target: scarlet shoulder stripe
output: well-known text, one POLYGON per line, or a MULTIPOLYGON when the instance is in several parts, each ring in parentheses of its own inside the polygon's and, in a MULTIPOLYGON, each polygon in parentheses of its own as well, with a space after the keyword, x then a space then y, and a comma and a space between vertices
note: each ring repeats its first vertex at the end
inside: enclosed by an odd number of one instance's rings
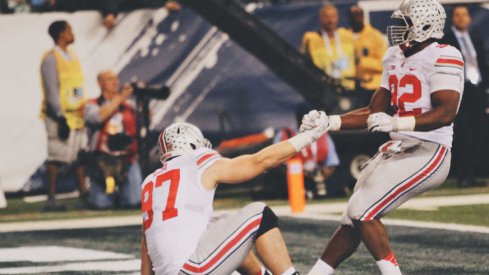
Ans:
POLYGON ((441 57, 436 60, 436 64, 439 65, 447 64, 450 65, 457 65, 463 67, 464 65, 464 61, 456 58, 442 57, 441 57))
POLYGON ((217 155, 217 153, 215 152, 212 152, 208 153, 204 155, 197 160, 197 164, 198 166, 202 164, 205 161, 215 155, 217 155))

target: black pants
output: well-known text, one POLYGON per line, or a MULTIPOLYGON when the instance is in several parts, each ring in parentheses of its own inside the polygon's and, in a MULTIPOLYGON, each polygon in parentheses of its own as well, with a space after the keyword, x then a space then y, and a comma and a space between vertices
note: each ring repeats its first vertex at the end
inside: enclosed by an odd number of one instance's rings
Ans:
POLYGON ((485 94, 483 89, 468 82, 466 82, 459 112, 455 120, 453 150, 453 171, 460 184, 463 182, 473 182, 479 171, 483 171, 488 159, 487 150, 489 142, 487 124, 488 119, 485 113, 485 94))

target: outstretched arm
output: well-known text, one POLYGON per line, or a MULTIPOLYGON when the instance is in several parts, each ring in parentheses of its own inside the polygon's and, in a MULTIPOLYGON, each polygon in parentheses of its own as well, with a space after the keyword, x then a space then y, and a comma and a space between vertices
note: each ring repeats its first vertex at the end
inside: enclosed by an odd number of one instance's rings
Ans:
POLYGON ((232 159, 226 158, 220 159, 203 174, 203 181, 206 186, 205 182, 211 181, 211 187, 217 183, 230 183, 230 184, 243 182, 251 179, 259 175, 269 169, 277 166, 296 154, 296 150, 289 141, 284 141, 272 145, 263 149, 256 154, 240 156, 232 159))
POLYGON ((219 160, 206 170, 202 176, 203 185, 208 188, 213 188, 219 183, 230 183, 230 184, 243 182, 251 179, 269 169, 277 166, 293 156, 303 148, 316 140, 327 132, 329 125, 328 117, 323 113, 314 121, 314 125, 311 129, 297 135, 285 141, 271 145, 252 155, 245 155, 231 159, 225 158, 219 160))
POLYGON ((344 130, 367 129, 367 120, 370 114, 379 112, 390 113, 392 112, 390 105, 391 97, 390 91, 384 88, 379 87, 373 96, 370 102, 369 106, 355 110, 340 116, 330 116, 331 122, 331 131, 344 130))

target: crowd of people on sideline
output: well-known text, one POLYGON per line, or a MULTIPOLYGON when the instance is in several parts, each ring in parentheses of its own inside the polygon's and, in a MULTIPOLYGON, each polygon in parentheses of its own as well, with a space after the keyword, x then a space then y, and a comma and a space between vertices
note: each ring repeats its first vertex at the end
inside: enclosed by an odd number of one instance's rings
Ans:
MULTIPOLYGON (((358 89, 365 93, 366 106, 343 115, 331 115, 299 105, 296 111, 297 127, 283 129, 275 143, 255 153, 229 158, 222 157, 196 126, 185 122, 171 124, 160 133, 159 140, 161 166, 143 180, 139 164, 135 105, 132 99, 134 88, 129 84, 121 84, 116 73, 109 69, 98 73, 99 97, 87 99, 80 61, 70 46, 76 40, 68 21, 54 21, 47 30, 55 45, 43 55, 40 68, 44 98, 41 109, 47 135, 48 199, 43 211, 62 211, 67 208, 55 198, 60 168, 70 166, 78 180, 80 196, 77 206, 83 208, 141 207, 141 274, 213 273, 230 274, 236 270, 246 274, 270 274, 297 275, 280 230, 277 216, 266 204, 259 202, 250 203, 233 215, 214 217, 213 202, 216 189, 220 184, 238 184, 249 180, 295 156, 327 179, 339 163, 334 144, 327 132, 366 129, 370 132, 390 133, 391 137, 364 166, 338 226, 308 274, 331 274, 364 243, 382 274, 401 274, 401 270, 381 219, 412 198, 440 186, 446 179, 450 170, 452 141, 460 147, 453 154, 462 161, 457 175, 460 186, 476 186, 473 161, 478 144, 486 117, 485 100, 488 83, 488 72, 482 39, 468 30, 472 19, 466 6, 454 6, 450 17, 454 26, 444 34, 446 14, 443 6, 437 0, 404 0, 393 14, 393 18, 403 20, 404 25, 391 27, 402 28, 405 32, 390 32, 389 38, 393 47, 388 49, 380 32, 364 22, 363 10, 354 4, 348 11, 351 29, 338 28, 338 9, 328 3, 320 9, 321 31, 304 33, 301 51, 308 56, 313 64, 339 81, 347 89, 358 89), (398 88, 408 86, 413 90, 412 97, 404 98, 398 88)), ((321 187, 315 183, 315 193, 321 194, 321 187)))
POLYGON ((133 102, 129 99, 134 89, 128 83, 120 90, 118 77, 113 71, 105 70, 98 74, 98 81, 102 94, 97 98, 88 100, 84 88, 84 79, 80 62, 75 52, 68 47, 76 40, 68 21, 60 20, 50 24, 48 31, 54 42, 54 47, 44 54, 41 65, 41 75, 44 99, 42 103, 41 116, 45 123, 47 138, 47 160, 48 200, 43 209, 45 211, 62 211, 67 208, 55 199, 57 185, 59 181, 59 169, 69 167, 75 171, 79 186, 80 198, 75 207, 83 208, 105 209, 115 207, 138 207, 141 200, 140 185, 143 177, 138 162, 136 115, 133 102), (87 174, 90 183, 88 188, 87 179, 87 174))
MULTIPOLYGON (((117 75, 111 70, 100 71, 97 78, 102 94, 97 98, 87 100, 81 64, 74 51, 68 47, 75 41, 70 24, 65 21, 55 21, 49 27, 48 32, 55 45, 43 55, 41 66, 42 85, 44 98, 41 110, 41 116, 45 122, 48 144, 47 168, 48 190, 48 200, 43 209, 47 211, 62 211, 66 209, 64 205, 56 201, 55 196, 60 170, 68 167, 76 175, 80 197, 76 207, 102 209, 114 207, 131 207, 139 205, 141 198, 140 185, 143 177, 138 161, 138 146, 136 136, 136 114, 132 97, 133 89, 129 84, 120 85, 117 75)), ((304 33, 300 51, 316 66, 330 76, 338 79, 345 89, 356 89, 367 106, 374 92, 381 83, 383 71, 382 59, 387 49, 387 43, 382 33, 364 21, 364 11, 357 5, 352 5, 347 12, 350 28, 338 27, 339 17, 338 9, 332 4, 325 4, 319 11, 321 29, 304 33)), ((483 41, 476 33, 469 31, 471 20, 468 6, 458 5, 453 7, 450 16, 452 26, 440 42, 453 46, 460 50, 465 62, 465 91, 459 114, 455 123, 454 158, 458 167, 456 175, 460 187, 477 185, 474 168, 478 165, 476 156, 485 152, 477 149, 486 146, 482 138, 488 135, 484 126, 487 121, 486 104, 487 90, 489 86, 488 71, 483 41)), ((301 152, 307 178, 314 179, 306 186, 311 198, 326 195, 325 182, 333 173, 339 162, 333 139, 327 133, 323 138, 306 147, 301 152)), ((2 13, 7 8, 17 12, 28 11, 68 10, 74 7, 60 0, 18 1, 2 2, 2 13)), ((131 1, 93 1, 87 1, 85 8, 95 7, 105 15, 117 16, 118 12, 139 7, 142 3, 136 4, 131 1)), ((276 142, 290 138, 297 134, 303 112, 298 118, 298 125, 284 129, 276 136, 276 142)), ((161 1, 175 10, 180 8, 175 1, 161 1)), ((109 20, 103 24, 110 29, 112 25, 109 20)))
POLYGON ((321 29, 316 31, 308 31, 303 35, 301 51, 307 59, 311 60, 313 64, 333 78, 339 80, 340 85, 347 90, 358 90, 362 99, 362 103, 367 104, 376 88, 379 86, 382 74, 382 59, 387 47, 387 42, 382 33, 369 24, 365 22, 363 10, 357 5, 351 6, 347 15, 349 20, 350 28, 337 27, 340 19, 339 11, 334 4, 326 4, 319 10, 319 17, 321 29))

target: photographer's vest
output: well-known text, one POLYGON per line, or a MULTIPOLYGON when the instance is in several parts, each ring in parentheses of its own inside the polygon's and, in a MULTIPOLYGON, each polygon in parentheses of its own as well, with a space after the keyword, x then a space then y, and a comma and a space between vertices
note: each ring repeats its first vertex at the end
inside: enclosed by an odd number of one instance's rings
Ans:
POLYGON ((355 82, 354 78, 356 74, 355 63, 355 54, 353 41, 351 32, 343 28, 339 28, 335 33, 333 39, 318 31, 310 32, 306 32, 303 37, 301 52, 309 54, 310 57, 314 65, 330 76, 341 79, 341 85, 347 89, 351 90, 355 88, 355 82))
MULTIPOLYGON (((79 60, 74 52, 69 50, 68 53, 71 58, 69 61, 58 51, 53 49, 44 54, 43 60, 52 54, 55 57, 57 69, 59 85, 59 99, 62 112, 66 119, 70 129, 79 129, 84 128, 83 105, 87 99, 83 89, 83 74, 79 60)), ((46 115, 47 104, 45 88, 43 84, 43 100, 41 112, 41 116, 43 119, 46 115)))
MULTIPOLYGON (((131 164, 136 158, 137 151, 136 130, 137 132, 136 123, 136 118, 134 109, 130 104, 122 103, 118 108, 107 120, 103 122, 96 134, 95 146, 94 151, 101 152, 116 156, 126 156, 131 164), (133 142, 123 151, 111 151, 108 146, 108 139, 110 135, 121 134, 119 133, 124 133, 133 139, 133 142)), ((106 100, 101 95, 99 98, 93 99, 88 102, 90 104, 96 104, 101 107, 106 104, 106 100)))

